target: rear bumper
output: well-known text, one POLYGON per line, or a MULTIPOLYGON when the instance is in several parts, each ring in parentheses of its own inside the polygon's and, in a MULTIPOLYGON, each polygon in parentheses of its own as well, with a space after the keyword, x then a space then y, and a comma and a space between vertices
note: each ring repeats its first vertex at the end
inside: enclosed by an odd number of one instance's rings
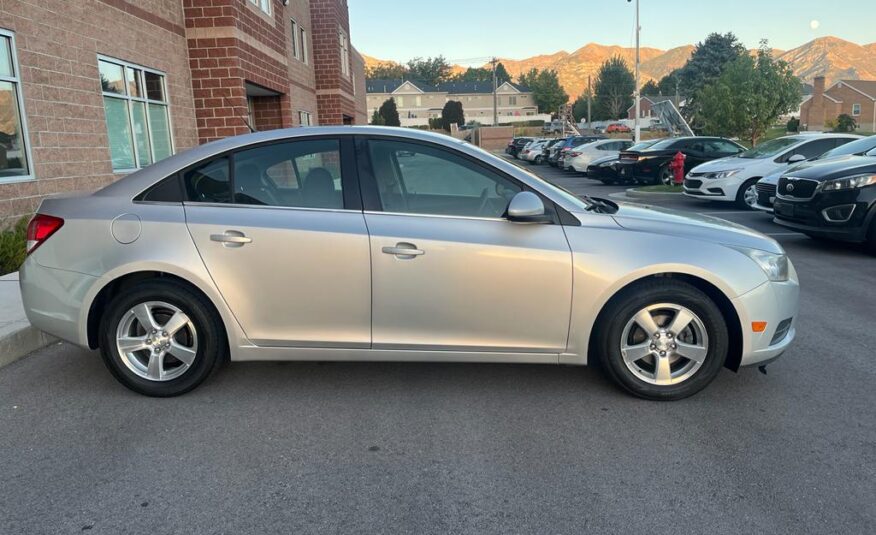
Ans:
POLYGON ((734 299, 733 303, 739 314, 743 332, 742 356, 740 366, 760 365, 775 359, 782 355, 793 342, 796 335, 796 325, 799 303, 799 284, 796 272, 791 264, 789 280, 784 282, 768 282, 734 299), (752 332, 752 322, 767 322, 767 327, 762 333, 752 332))
POLYGON ((20 289, 25 312, 30 323, 39 329, 59 338, 83 347, 88 347, 87 330, 84 323, 87 319, 87 312, 84 308, 85 297, 97 281, 97 277, 71 271, 44 267, 36 262, 33 257, 27 257, 19 271, 20 289))

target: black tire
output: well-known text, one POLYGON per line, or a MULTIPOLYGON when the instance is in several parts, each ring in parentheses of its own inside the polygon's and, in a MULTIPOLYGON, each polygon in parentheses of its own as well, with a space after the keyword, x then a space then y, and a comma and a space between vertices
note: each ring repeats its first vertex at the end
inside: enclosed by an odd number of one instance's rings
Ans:
POLYGON ((659 170, 657 176, 657 184, 662 185, 674 185, 674 173, 670 170, 668 165, 663 165, 659 170))
POLYGON ((540 155, 536 157, 534 163, 537 165, 541 165, 543 162, 543 156, 540 156, 540 155))
POLYGON ((870 227, 868 233, 867 241, 865 243, 868 252, 873 255, 876 255, 876 216, 874 216, 871 221, 870 227))
POLYGON ((197 387, 216 369, 227 360, 228 350, 227 337, 221 320, 213 305, 202 296, 180 283, 164 280, 147 280, 115 296, 108 305, 100 323, 100 350, 105 364, 114 377, 126 387, 138 393, 153 397, 170 397, 183 394, 197 387), (177 307, 189 317, 197 333, 198 345, 193 362, 181 376, 167 381, 155 381, 138 376, 123 362, 116 345, 116 332, 122 317, 136 305, 153 301, 162 301, 177 307))
POLYGON ((697 393, 713 381, 725 363, 729 345, 729 333, 723 316, 713 301, 704 293, 692 285, 679 281, 666 280, 645 282, 618 293, 600 315, 595 330, 595 347, 600 366, 610 378, 622 388, 634 395, 645 399, 663 401, 679 400, 697 393), (688 378, 680 383, 666 386, 651 384, 637 377, 624 363, 620 348, 626 323, 639 311, 645 307, 659 303, 669 303, 683 306, 695 313, 704 324, 708 338, 707 354, 701 366, 688 378))
POLYGON ((750 205, 745 201, 745 191, 756 184, 759 180, 759 178, 752 178, 743 183, 738 190, 736 195, 735 204, 738 208, 748 210, 755 210, 757 209, 750 205))

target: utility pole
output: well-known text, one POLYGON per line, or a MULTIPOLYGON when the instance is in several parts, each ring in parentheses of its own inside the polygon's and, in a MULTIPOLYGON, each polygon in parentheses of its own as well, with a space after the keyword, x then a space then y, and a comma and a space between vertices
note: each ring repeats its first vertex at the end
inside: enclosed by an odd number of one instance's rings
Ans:
POLYGON ((634 142, 637 143, 640 141, 640 124, 639 120, 640 112, 640 34, 639 11, 639 0, 635 0, 635 33, 636 37, 635 78, 635 117, 634 142))
POLYGON ((493 57, 490 62, 492 66, 493 97, 493 126, 498 126, 498 108, 497 85, 497 74, 496 70, 498 59, 493 57))
POLYGON ((592 96, 591 77, 592 76, 588 75, 588 86, 587 109, 587 129, 590 130, 592 129, 591 118, 591 106, 592 96))

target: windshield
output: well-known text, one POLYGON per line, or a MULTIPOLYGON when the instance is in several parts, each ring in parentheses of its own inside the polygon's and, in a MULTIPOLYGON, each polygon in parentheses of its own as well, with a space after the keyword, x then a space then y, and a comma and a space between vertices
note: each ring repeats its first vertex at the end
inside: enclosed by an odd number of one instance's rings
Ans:
POLYGON ((829 151, 818 157, 817 159, 824 159, 839 156, 859 154, 864 154, 874 150, 876 150, 876 135, 860 139, 844 144, 829 151))
POLYGON ((803 138, 795 137, 784 137, 771 140, 763 143, 753 148, 743 152, 738 155, 739 158, 754 159, 766 158, 774 156, 785 149, 801 141, 803 138))

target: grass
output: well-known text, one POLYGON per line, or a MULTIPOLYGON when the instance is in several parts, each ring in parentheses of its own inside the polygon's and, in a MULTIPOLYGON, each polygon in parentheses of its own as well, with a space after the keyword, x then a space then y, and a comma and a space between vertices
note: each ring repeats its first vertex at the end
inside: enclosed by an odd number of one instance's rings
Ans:
POLYGON ((654 185, 638 187, 633 189, 639 192, 646 192, 669 193, 682 193, 683 189, 681 185, 664 185, 654 185))
POLYGON ((0 232, 0 275, 4 275, 18 270, 25 258, 26 240, 26 231, 29 219, 26 217, 20 220, 13 226, 0 232))

